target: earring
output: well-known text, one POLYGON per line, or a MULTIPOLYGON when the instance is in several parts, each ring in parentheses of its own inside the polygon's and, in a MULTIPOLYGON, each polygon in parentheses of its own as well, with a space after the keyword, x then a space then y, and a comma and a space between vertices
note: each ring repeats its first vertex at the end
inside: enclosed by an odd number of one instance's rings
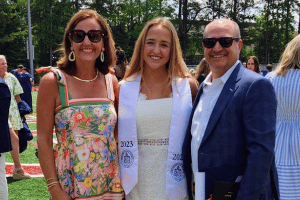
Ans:
POLYGON ((70 62, 71 60, 71 62, 75 61, 75 55, 74 51, 71 51, 68 58, 70 62))
POLYGON ((100 54, 100 58, 101 62, 104 62, 104 55, 103 50, 100 54))

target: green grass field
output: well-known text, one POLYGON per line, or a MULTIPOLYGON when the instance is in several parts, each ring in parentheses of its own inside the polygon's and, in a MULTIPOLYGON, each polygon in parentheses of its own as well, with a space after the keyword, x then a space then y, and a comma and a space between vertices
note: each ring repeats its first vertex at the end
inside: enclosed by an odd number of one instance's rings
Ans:
MULTIPOLYGON (((31 144, 32 143, 36 144, 36 137, 35 135, 32 141, 31 139, 31 143, 29 143, 26 150, 20 154, 20 160, 22 164, 23 164, 27 163, 25 164, 39 163, 39 161, 37 157, 35 156, 35 152, 36 146, 31 144)), ((6 162, 8 162, 12 163, 13 161, 11 156, 10 153, 6 153, 5 157, 6 162)))
MULTIPOLYGON (((44 177, 33 177, 29 179, 19 180, 13 180, 11 176, 7 178, 9 194, 8 200, 45 200, 49 199, 49 196, 47 188, 44 177)), ((27 148, 24 152, 20 154, 20 159, 22 164, 40 163, 35 155, 36 145, 36 141, 37 139, 35 135, 33 139, 29 142, 27 148)), ((36 107, 37 91, 32 92, 33 104, 33 113, 36 114, 36 107)), ((13 161, 10 153, 6 153, 5 158, 6 162, 12 163, 13 161)), ((36 130, 36 123, 30 123, 29 126, 30 130, 36 130)))
POLYGON ((49 195, 47 189, 47 188, 44 177, 38 177, 28 179, 20 180, 13 180, 12 177, 8 177, 10 178, 7 178, 8 186, 9 193, 8 200, 47 200, 49 199, 49 195))

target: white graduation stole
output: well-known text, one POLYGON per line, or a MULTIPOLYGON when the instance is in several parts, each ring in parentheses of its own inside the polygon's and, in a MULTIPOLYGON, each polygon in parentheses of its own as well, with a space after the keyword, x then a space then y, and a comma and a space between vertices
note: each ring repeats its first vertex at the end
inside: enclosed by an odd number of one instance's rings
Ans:
MULTIPOLYGON (((186 179, 183 171, 182 146, 192 107, 192 100, 190 87, 188 79, 174 78, 172 82, 173 100, 172 113, 170 127, 169 142, 166 171, 166 194, 169 199, 176 200, 176 199, 181 200, 187 196, 186 179)), ((138 145, 137 138, 136 115, 136 109, 140 87, 141 75, 135 75, 131 81, 122 81, 121 84, 119 100, 118 127, 118 135, 119 141, 118 145, 119 151, 119 157, 121 176, 121 183, 126 195, 131 191, 138 181, 138 145)))

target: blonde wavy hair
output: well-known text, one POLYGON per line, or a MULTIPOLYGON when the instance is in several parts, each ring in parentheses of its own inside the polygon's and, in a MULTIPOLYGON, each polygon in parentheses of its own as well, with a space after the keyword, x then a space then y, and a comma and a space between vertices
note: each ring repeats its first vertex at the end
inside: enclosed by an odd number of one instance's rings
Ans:
POLYGON ((300 35, 297 35, 295 38, 288 43, 281 57, 279 65, 278 65, 274 71, 275 74, 278 75, 285 77, 286 73, 291 69, 299 69, 300 63, 300 35))
POLYGON ((172 37, 171 40, 171 47, 170 58, 166 65, 167 70, 168 74, 166 82, 167 86, 171 85, 171 83, 174 77, 178 77, 182 78, 189 77, 189 72, 187 67, 183 59, 180 45, 177 33, 172 23, 167 19, 159 17, 160 18, 155 18, 148 22, 143 29, 138 38, 135 44, 134 52, 133 53, 132 58, 128 67, 125 74, 124 79, 128 80, 128 78, 137 73, 141 73, 143 80, 144 63, 144 59, 143 59, 145 40, 147 34, 150 28, 157 25, 162 25, 167 28, 170 32, 172 37))
POLYGON ((95 66, 102 74, 107 74, 110 68, 114 66, 116 62, 116 58, 114 46, 114 42, 109 25, 107 23, 104 18, 101 17, 96 11, 89 9, 85 9, 76 13, 70 20, 65 31, 62 46, 60 50, 64 54, 57 63, 57 65, 60 69, 65 71, 67 74, 74 75, 76 70, 75 62, 70 62, 68 58, 71 51, 70 49, 71 45, 71 40, 69 35, 71 31, 75 28, 78 23, 86 19, 91 18, 95 19, 99 24, 101 28, 105 35, 102 39, 104 44, 105 49, 104 54, 105 59, 104 62, 101 62, 99 57, 96 59, 95 66))

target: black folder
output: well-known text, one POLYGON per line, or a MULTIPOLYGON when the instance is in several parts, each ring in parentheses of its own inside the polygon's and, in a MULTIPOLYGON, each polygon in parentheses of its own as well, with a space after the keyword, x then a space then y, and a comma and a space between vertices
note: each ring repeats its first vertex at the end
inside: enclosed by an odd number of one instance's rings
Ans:
POLYGON ((214 184, 213 196, 213 200, 235 200, 240 186, 240 183, 238 182, 217 182, 217 180, 214 184))

